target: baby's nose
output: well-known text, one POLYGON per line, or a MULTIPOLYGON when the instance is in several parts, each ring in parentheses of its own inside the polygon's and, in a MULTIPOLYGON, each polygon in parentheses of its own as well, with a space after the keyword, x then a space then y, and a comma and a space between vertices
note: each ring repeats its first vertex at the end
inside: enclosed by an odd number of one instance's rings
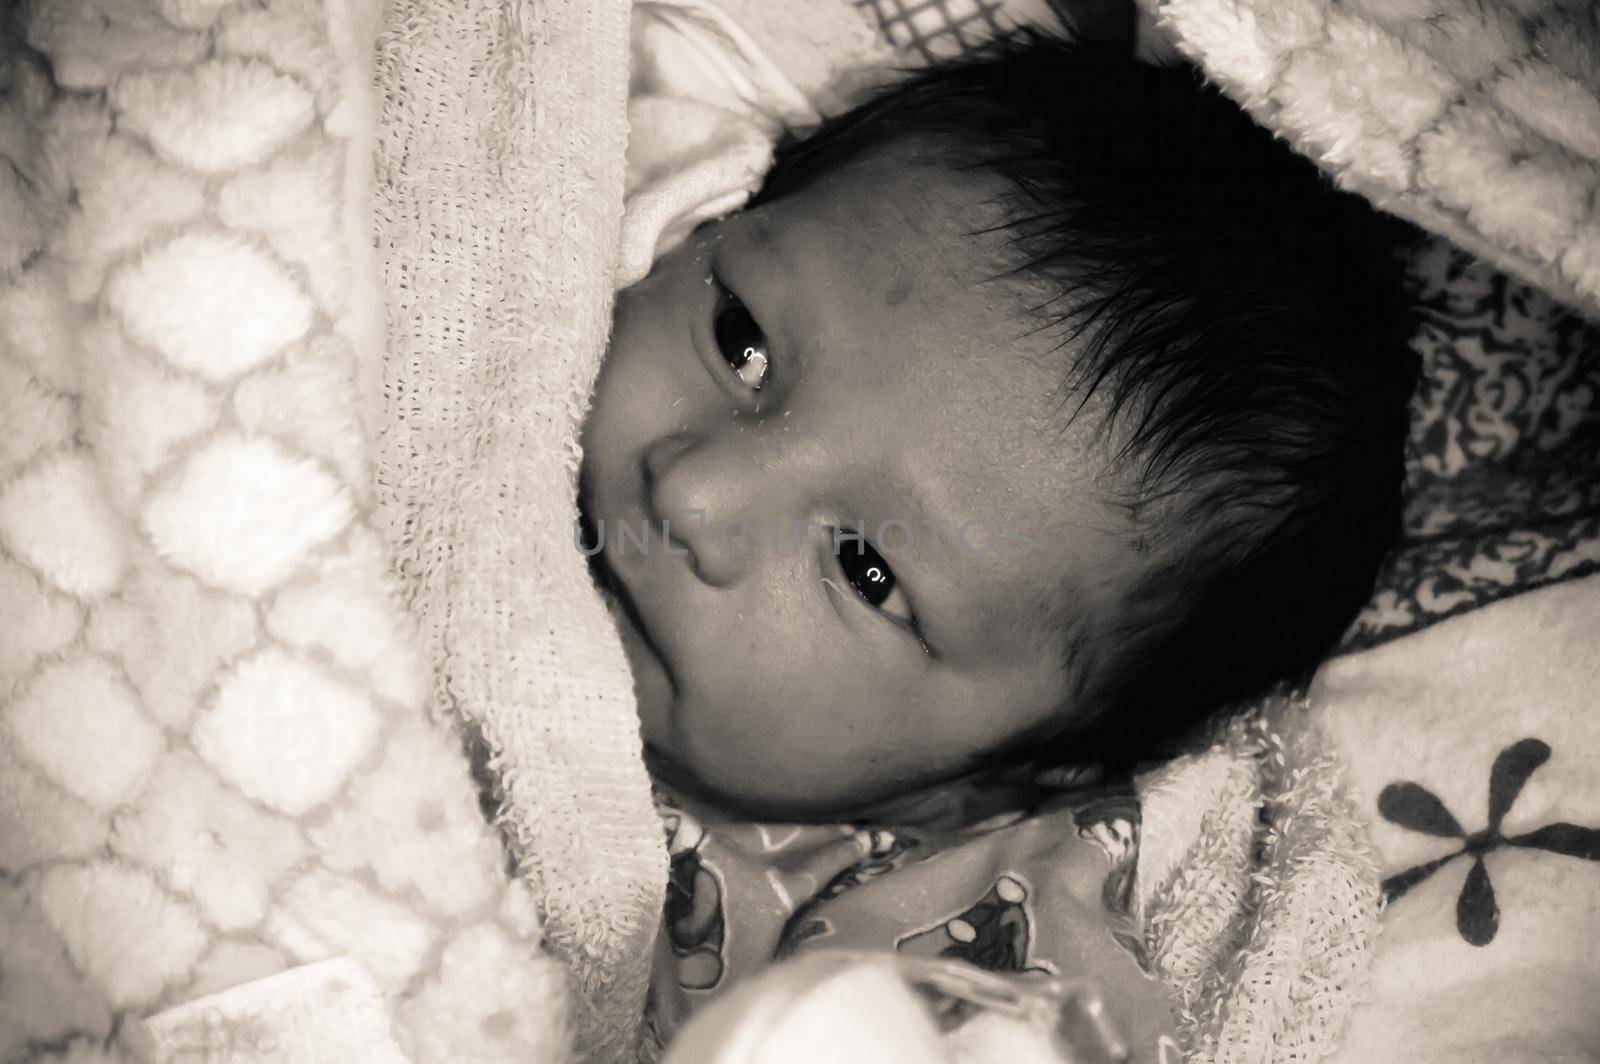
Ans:
POLYGON ((758 482, 762 471, 733 447, 715 439, 677 435, 660 438, 645 451, 643 469, 649 511, 663 534, 663 550, 687 553, 687 560, 700 579, 713 586, 728 586, 740 580, 753 561, 749 545, 752 528, 765 528, 759 513, 764 486, 758 482))

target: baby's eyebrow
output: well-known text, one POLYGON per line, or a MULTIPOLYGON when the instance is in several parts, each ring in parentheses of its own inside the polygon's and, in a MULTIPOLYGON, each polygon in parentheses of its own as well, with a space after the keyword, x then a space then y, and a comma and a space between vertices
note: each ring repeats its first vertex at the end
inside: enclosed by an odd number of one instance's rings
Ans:
POLYGON ((746 213, 749 249, 770 260, 763 265, 779 268, 786 272, 793 272, 795 263, 776 226, 765 211, 759 209, 746 213))
POLYGON ((812 357, 810 346, 816 343, 821 330, 812 327, 817 310, 792 296, 784 279, 796 275, 797 256, 783 241, 776 226, 759 209, 748 214, 749 223, 717 253, 715 260, 723 270, 731 266, 731 272, 723 273, 722 279, 744 302, 770 340, 776 341, 781 362, 775 366, 775 373, 790 381, 803 379, 812 357))

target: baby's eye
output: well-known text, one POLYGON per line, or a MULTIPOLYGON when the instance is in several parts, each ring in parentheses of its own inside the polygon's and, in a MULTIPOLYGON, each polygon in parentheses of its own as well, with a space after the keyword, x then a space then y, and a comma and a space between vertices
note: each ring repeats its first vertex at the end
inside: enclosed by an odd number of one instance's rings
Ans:
POLYGON ((713 332, 720 353, 744 384, 753 391, 759 391, 767 381, 769 371, 768 342, 761 329, 740 299, 724 288, 714 313, 713 332))
POLYGON ((843 574, 855 590, 868 604, 909 625, 912 621, 909 604, 893 572, 878 552, 854 533, 844 533, 837 537, 838 560, 843 574))

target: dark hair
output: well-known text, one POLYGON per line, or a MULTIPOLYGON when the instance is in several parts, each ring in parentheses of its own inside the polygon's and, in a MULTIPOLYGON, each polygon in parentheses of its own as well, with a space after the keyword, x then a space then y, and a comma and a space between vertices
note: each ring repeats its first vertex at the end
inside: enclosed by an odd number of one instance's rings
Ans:
POLYGON ((1074 417, 1099 393, 1124 482, 1133 486, 1124 503, 1148 560, 1103 651, 1080 695, 1090 711, 1056 739, 1054 756, 1136 757, 1211 711, 1284 682, 1302 682, 1331 649, 1371 592, 1379 561, 1398 533, 1408 403, 1419 363, 1410 349, 1400 246, 1417 232, 1343 192, 1189 68, 1146 66, 1125 53, 1024 32, 1004 38, 967 59, 912 74, 800 139, 785 142, 754 204, 780 197, 847 163, 897 142, 915 144, 934 164, 988 176, 1000 190, 1001 235, 1009 248, 1010 276, 1047 295, 1029 310, 1072 360, 1064 376, 1064 416, 1074 417))

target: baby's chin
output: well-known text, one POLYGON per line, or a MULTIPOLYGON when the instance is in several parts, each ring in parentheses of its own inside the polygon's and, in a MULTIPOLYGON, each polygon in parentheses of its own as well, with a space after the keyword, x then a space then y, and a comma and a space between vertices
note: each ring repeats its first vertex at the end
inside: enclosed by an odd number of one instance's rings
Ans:
POLYGON ((873 817, 877 810, 902 801, 916 784, 877 777, 853 781, 837 773, 820 780, 809 765, 786 766, 736 749, 736 744, 720 744, 713 750, 684 749, 669 736, 664 742, 651 742, 649 726, 645 724, 645 762, 653 781, 671 794, 700 802, 724 812, 752 819, 782 822, 826 822, 873 817))

